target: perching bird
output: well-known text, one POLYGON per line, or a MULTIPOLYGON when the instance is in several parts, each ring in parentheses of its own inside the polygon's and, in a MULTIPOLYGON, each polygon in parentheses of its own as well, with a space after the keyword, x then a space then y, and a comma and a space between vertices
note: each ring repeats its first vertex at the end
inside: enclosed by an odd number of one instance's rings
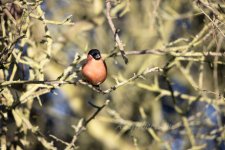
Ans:
POLYGON ((104 82, 107 76, 107 67, 104 61, 101 56, 100 51, 97 49, 91 49, 88 54, 87 57, 86 62, 82 67, 82 73, 86 80, 91 84, 97 86, 95 85, 99 85, 104 82))

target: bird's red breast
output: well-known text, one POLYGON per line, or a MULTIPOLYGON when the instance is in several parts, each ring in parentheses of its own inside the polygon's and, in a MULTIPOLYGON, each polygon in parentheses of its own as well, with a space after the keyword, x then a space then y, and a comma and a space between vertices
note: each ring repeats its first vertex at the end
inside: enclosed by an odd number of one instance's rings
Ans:
MULTIPOLYGON (((85 77, 87 81, 91 83, 93 85, 98 85, 104 82, 107 76, 107 68, 105 63, 103 59, 102 58, 98 59, 96 59, 90 54, 88 54, 86 62, 83 66, 82 69, 82 73, 84 77, 85 77)), ((99 54, 100 56, 100 51, 99 54)))

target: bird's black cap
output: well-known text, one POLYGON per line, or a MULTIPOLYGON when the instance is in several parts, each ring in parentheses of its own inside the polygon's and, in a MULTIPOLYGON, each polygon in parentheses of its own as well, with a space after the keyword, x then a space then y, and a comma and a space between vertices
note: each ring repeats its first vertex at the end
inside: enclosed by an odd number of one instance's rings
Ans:
POLYGON ((97 49, 91 49, 88 54, 89 55, 90 55, 96 60, 97 60, 101 59, 101 55, 99 50, 97 49))

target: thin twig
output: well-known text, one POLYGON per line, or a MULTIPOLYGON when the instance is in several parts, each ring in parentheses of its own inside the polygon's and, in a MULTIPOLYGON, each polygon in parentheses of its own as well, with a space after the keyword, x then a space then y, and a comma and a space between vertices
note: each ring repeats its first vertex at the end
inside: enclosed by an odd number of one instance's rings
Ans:
MULTIPOLYGON (((203 56, 208 57, 208 56, 215 57, 223 57, 225 56, 225 52, 211 52, 213 51, 205 52, 184 52, 186 53, 176 51, 172 51, 161 49, 146 49, 142 50, 134 50, 126 51, 125 54, 128 55, 144 55, 148 54, 161 55, 169 55, 177 57, 205 57, 203 56)), ((122 55, 120 54, 122 53, 115 52, 107 56, 106 57, 106 58, 118 56, 122 55)), ((107 54, 102 54, 105 55, 107 54)))
POLYGON ((37 19, 41 21, 45 21, 46 24, 50 24, 61 25, 73 25, 76 23, 72 22, 71 21, 72 16, 68 16, 65 20, 61 21, 50 20, 44 19, 40 16, 38 16, 34 14, 32 14, 31 12, 30 17, 37 19))
POLYGON ((10 44, 9 48, 4 48, 0 54, 0 62, 1 64, 6 62, 8 58, 12 53, 12 51, 13 51, 16 44, 21 40, 27 36, 24 35, 19 36, 15 41, 14 41, 10 44))
POLYGON ((93 107, 97 109, 91 117, 84 122, 84 126, 87 126, 88 123, 96 117, 103 108, 109 104, 110 100, 106 100, 104 104, 102 106, 98 107, 99 108, 93 107))
POLYGON ((133 81, 149 73, 156 72, 161 72, 162 70, 162 69, 158 67, 153 67, 155 68, 149 68, 145 69, 142 73, 138 74, 136 74, 132 77, 127 80, 124 81, 119 83, 104 91, 98 88, 97 88, 90 84, 82 80, 74 81, 64 81, 60 80, 42 81, 27 80, 15 81, 4 81, 0 82, 0 87, 3 87, 11 85, 22 84, 41 84, 50 85, 54 85, 54 87, 53 88, 60 84, 60 85, 67 84, 73 84, 75 85, 79 83, 79 84, 86 85, 91 88, 95 91, 100 93, 107 94, 115 90, 120 87, 125 85, 132 81, 133 81))
POLYGON ((138 74, 135 75, 127 80, 124 81, 119 83, 114 86, 113 86, 110 88, 104 91, 101 92, 105 94, 106 94, 111 92, 119 88, 120 87, 125 85, 131 82, 132 81, 133 81, 149 73, 156 72, 161 72, 164 70, 158 67, 153 67, 155 68, 149 68, 145 69, 142 73, 138 74))
POLYGON ((124 46, 121 40, 120 39, 120 38, 117 32, 117 29, 116 29, 111 17, 110 12, 111 8, 111 4, 110 0, 106 0, 106 16, 110 27, 114 34, 115 40, 119 48, 120 52, 120 53, 122 56, 125 63, 126 65, 128 62, 128 60, 126 56, 124 55, 126 55, 124 50, 124 46))
POLYGON ((86 128, 86 127, 90 122, 91 121, 100 113, 103 108, 109 104, 110 100, 106 100, 104 104, 102 106, 96 107, 97 106, 93 107, 97 109, 90 117, 90 118, 85 121, 83 121, 83 118, 78 124, 76 128, 75 126, 76 133, 75 131, 75 136, 74 134, 72 141, 71 139, 71 143, 65 148, 65 150, 69 150, 76 147, 75 142, 76 142, 78 137, 86 128))
POLYGON ((55 140, 60 142, 65 145, 69 145, 70 144, 60 139, 53 135, 48 135, 51 137, 55 140))

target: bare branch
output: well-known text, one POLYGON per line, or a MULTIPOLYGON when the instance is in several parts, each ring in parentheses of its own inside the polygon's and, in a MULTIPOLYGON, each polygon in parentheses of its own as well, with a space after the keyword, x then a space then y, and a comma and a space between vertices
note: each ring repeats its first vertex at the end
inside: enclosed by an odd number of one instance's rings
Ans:
POLYGON ((124 61, 127 65, 128 61, 128 60, 126 56, 124 55, 126 55, 124 50, 124 46, 121 40, 120 39, 120 38, 115 27, 110 14, 111 7, 111 3, 110 0, 106 0, 106 14, 109 25, 114 34, 115 39, 118 46, 120 50, 120 53, 123 58, 124 61))

